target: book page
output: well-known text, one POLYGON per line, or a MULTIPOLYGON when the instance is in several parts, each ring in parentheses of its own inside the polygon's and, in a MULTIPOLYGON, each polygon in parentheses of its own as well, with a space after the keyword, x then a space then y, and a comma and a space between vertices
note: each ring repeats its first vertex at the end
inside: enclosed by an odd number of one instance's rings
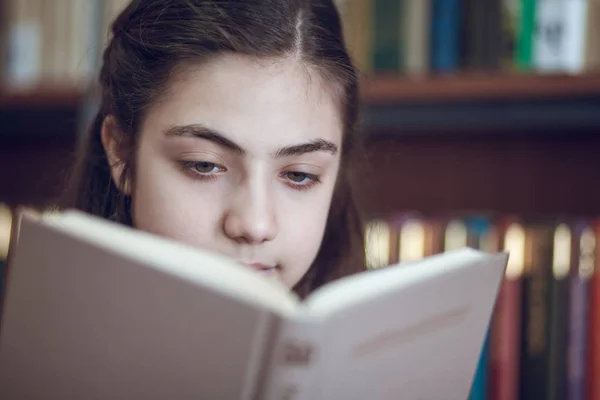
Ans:
MULTIPOLYGON (((68 234, 23 218, 18 245, 12 255, 0 332, 0 398, 13 399, 69 398, 138 399, 227 399, 252 399, 256 389, 266 351, 273 338, 277 315, 256 303, 240 301, 219 291, 202 289, 198 284, 203 279, 182 268, 191 268, 192 261, 199 270, 212 259, 183 254, 171 260, 181 262, 180 271, 156 251, 170 252, 176 249, 156 243, 156 249, 148 249, 148 256, 124 257, 128 235, 107 229, 121 245, 109 244, 115 251, 106 251, 94 241, 81 240, 75 234, 90 238, 95 234, 74 229, 68 234)), ((103 235, 101 242, 108 248, 108 239, 103 235)), ((215 271, 211 279, 219 279, 215 271)), ((215 264, 227 270, 227 265, 215 264)))
MULTIPOLYGON (((378 283, 385 290, 385 294, 326 315, 322 322, 319 361, 320 372, 310 387, 320 388, 319 399, 396 399, 411 400, 434 399, 467 399, 506 264, 506 255, 499 254, 465 262, 461 268, 453 268, 440 275, 417 279, 413 274, 410 285, 396 286, 396 290, 386 291, 391 284, 382 279, 378 283)), ((371 283, 377 282, 374 276, 371 283)))
POLYGON ((429 257, 421 261, 412 261, 385 268, 354 275, 339 280, 325 286, 316 291, 305 300, 303 307, 306 312, 315 317, 325 317, 342 309, 351 307, 377 297, 398 291, 400 289, 462 267, 467 264, 485 257, 483 253, 470 248, 464 248, 429 257))

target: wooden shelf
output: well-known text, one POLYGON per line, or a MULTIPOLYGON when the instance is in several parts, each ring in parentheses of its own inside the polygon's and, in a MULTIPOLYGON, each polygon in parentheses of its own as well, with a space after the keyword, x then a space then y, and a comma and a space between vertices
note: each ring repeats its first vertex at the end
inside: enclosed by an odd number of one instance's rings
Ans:
POLYGON ((46 107, 51 108, 78 108, 84 97, 84 90, 75 87, 51 86, 45 87, 37 87, 29 89, 16 89, 0 88, 0 109, 26 109, 28 108, 37 109, 46 107))
POLYGON ((402 102, 437 102, 512 99, 528 99, 578 97, 600 95, 600 73, 580 75, 500 74, 476 74, 450 75, 435 77, 410 77, 394 75, 366 76, 362 83, 362 100, 368 104, 386 104, 402 102))
MULTIPOLYGON (((452 75, 411 77, 393 74, 368 76, 364 77, 361 83, 361 98, 364 104, 374 106, 395 104, 467 102, 485 100, 528 100, 578 98, 590 96, 600 96, 600 72, 580 75, 502 74, 484 73, 458 74, 452 75)), ((55 86, 47 85, 28 89, 12 89, 0 87, 0 109, 59 107, 78 107, 85 97, 85 91, 81 87, 69 86, 55 86)))
MULTIPOLYGON (((433 102, 514 99, 528 99, 578 97, 600 95, 600 72, 580 75, 554 74, 517 74, 471 73, 435 76, 417 76, 411 77, 393 74, 384 74, 364 77, 361 83, 361 98, 365 104, 382 104, 416 102, 433 102)), ((85 91, 81 87, 71 86, 55 86, 48 85, 29 89, 12 89, 0 87, 0 108, 53 106, 76 106, 84 99, 85 91)))
POLYGON ((369 135, 381 135, 397 137, 416 134, 467 135, 530 135, 536 133, 545 135, 562 134, 597 134, 600 130, 600 76, 591 74, 578 76, 556 75, 485 75, 481 74, 418 79, 387 76, 366 77, 364 82, 362 95, 364 131, 369 135))
POLYGON ((457 211, 500 213, 545 216, 600 216, 600 185, 595 184, 600 168, 600 136, 580 136, 574 141, 567 136, 559 137, 490 137, 462 138, 454 136, 440 137, 420 136, 416 135, 402 139, 375 137, 368 142, 364 153, 367 162, 357 173, 358 183, 357 194, 368 216, 388 215, 403 211, 416 211, 428 214, 452 214, 457 211))
POLYGON ((76 137, 81 110, 84 103, 85 94, 83 90, 72 87, 58 87, 46 86, 26 90, 22 89, 14 90, 4 89, 0 91, 0 140, 5 146, 7 141, 28 141, 61 137, 72 140, 76 137))

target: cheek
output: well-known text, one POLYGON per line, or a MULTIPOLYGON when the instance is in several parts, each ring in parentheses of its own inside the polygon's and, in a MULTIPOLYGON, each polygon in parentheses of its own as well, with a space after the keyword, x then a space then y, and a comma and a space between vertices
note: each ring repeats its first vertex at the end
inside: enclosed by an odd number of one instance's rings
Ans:
POLYGON ((314 209, 311 209, 312 214, 309 216, 303 216, 295 218, 289 218, 284 220, 283 230, 289 233, 286 238, 287 246, 291 254, 296 254, 298 261, 302 260, 302 264, 306 265, 306 270, 312 264, 320 246, 324 232, 328 213, 324 212, 314 213, 314 209))
POLYGON ((302 277, 314 262, 322 242, 330 207, 332 190, 328 190, 317 197, 311 198, 295 204, 294 212, 288 208, 279 220, 280 243, 287 255, 288 268, 281 280, 289 287, 293 287, 302 277))
POLYGON ((219 192, 214 190, 209 193, 198 190, 194 183, 187 178, 174 162, 157 156, 141 147, 137 158, 135 182, 132 199, 133 203, 133 221, 136 228, 180 241, 184 243, 196 246, 206 245, 214 236, 218 224, 219 202, 214 199, 219 196, 219 192))

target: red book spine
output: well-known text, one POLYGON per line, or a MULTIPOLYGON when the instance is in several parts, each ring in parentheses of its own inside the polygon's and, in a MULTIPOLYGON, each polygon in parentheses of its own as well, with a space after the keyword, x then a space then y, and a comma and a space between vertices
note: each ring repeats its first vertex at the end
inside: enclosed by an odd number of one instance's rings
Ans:
POLYGON ((598 242, 600 238, 600 220, 595 223, 595 236, 596 240, 595 251, 595 269, 590 282, 589 302, 588 347, 588 357, 587 374, 586 378, 588 386, 588 400, 600 400, 600 243, 598 242))
POLYGON ((588 336, 589 340, 588 367, 588 374, 587 378, 588 386, 588 400, 600 400, 600 274, 597 267, 596 271, 592 280, 590 290, 589 330, 588 336))
POLYGON ((521 331, 521 299, 522 293, 521 280, 506 278, 503 283, 499 293, 495 315, 492 337, 492 355, 490 396, 491 400, 517 400, 519 396, 519 379, 521 331))

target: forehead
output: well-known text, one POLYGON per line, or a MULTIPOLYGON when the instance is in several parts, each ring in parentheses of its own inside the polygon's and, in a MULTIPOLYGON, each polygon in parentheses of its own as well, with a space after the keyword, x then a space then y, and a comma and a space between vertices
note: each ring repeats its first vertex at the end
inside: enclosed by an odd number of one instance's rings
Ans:
POLYGON ((225 134, 233 140, 251 150, 253 146, 278 146, 315 139, 325 139, 337 143, 341 142, 342 126, 339 103, 334 90, 323 83, 316 70, 294 59, 258 59, 237 55, 225 55, 206 63, 185 65, 174 74, 163 97, 150 112, 146 121, 150 129, 158 127, 168 128, 173 125, 201 124, 225 134))

